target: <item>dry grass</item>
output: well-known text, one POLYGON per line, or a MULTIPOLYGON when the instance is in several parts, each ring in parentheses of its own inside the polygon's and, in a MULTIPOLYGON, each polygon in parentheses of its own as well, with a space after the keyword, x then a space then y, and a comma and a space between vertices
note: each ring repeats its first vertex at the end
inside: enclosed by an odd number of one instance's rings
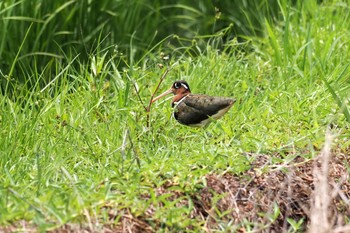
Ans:
MULTIPOLYGON (((324 148, 317 158, 319 166, 315 163, 313 171, 314 185, 314 190, 312 194, 310 218, 310 226, 309 233, 314 233, 346 232, 350 232, 350 225, 344 225, 344 216, 339 216, 336 209, 333 206, 335 198, 338 198, 343 202, 348 204, 344 206, 345 209, 349 209, 349 190, 347 185, 346 194, 342 189, 344 186, 344 181, 348 182, 349 178, 348 172, 339 172, 340 177, 340 182, 336 183, 333 179, 328 176, 331 169, 329 163, 332 159, 332 153, 331 149, 333 136, 327 130, 324 148)), ((346 217, 349 218, 349 212, 346 217)))
POLYGON ((314 190, 312 194, 311 204, 310 221, 310 226, 309 233, 325 233, 332 232, 332 225, 331 220, 332 212, 331 206, 332 196, 330 192, 329 181, 329 162, 331 158, 331 151, 332 137, 329 132, 326 133, 326 139, 324 147, 322 151, 317 158, 322 167, 318 167, 315 162, 313 171, 314 185, 314 190))

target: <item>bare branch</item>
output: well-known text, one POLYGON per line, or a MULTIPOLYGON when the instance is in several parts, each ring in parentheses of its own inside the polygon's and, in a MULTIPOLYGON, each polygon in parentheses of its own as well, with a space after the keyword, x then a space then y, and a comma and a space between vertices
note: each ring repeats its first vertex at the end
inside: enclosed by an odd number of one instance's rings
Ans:
POLYGON ((153 98, 154 100, 155 92, 156 94, 161 84, 165 78, 168 73, 169 73, 170 69, 167 68, 161 77, 154 92, 152 93, 149 103, 148 107, 146 111, 149 112, 150 112, 151 107, 152 103, 153 98))
POLYGON ((171 69, 169 68, 167 68, 164 72, 159 81, 156 88, 152 94, 150 99, 148 107, 146 108, 145 109, 147 113, 147 124, 146 122, 147 129, 150 125, 150 119, 149 114, 151 110, 152 103, 152 99, 153 100, 155 95, 160 87, 161 84, 171 69))
POLYGON ((148 112, 148 110, 142 99, 140 95, 140 93, 135 81, 134 80, 130 78, 128 74, 126 74, 129 80, 130 81, 131 81, 135 90, 137 96, 145 111, 148 112))

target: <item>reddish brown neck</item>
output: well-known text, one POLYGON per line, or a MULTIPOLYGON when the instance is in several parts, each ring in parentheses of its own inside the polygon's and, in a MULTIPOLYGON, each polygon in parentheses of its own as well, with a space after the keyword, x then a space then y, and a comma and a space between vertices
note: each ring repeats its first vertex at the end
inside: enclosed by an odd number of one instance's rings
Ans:
POLYGON ((189 92, 185 92, 183 93, 179 93, 173 97, 172 103, 173 102, 174 103, 175 102, 179 102, 181 99, 190 94, 189 92))
POLYGON ((173 97, 172 102, 172 107, 176 107, 174 106, 178 103, 184 98, 190 94, 191 94, 188 90, 184 90, 186 91, 179 92, 173 97))
POLYGON ((191 93, 188 88, 184 88, 182 85, 181 87, 177 89, 173 88, 172 91, 174 94, 175 95, 172 100, 172 105, 173 107, 175 103, 178 102, 186 96, 190 94, 191 93))

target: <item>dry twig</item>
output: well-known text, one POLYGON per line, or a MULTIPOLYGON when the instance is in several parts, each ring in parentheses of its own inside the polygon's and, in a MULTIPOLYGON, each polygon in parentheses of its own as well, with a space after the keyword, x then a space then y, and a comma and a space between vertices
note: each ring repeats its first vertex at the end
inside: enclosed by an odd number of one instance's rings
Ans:
POLYGON ((314 165, 313 173, 314 179, 314 185, 315 187, 312 196, 311 203, 311 207, 310 218, 311 222, 309 232, 312 233, 327 233, 331 232, 332 225, 329 220, 330 214, 331 194, 330 194, 328 178, 329 176, 329 163, 331 155, 331 149, 332 137, 329 131, 327 129, 325 144, 323 149, 320 154, 318 159, 315 160, 314 165), (319 160, 321 164, 321 168, 318 168, 317 163, 319 160))

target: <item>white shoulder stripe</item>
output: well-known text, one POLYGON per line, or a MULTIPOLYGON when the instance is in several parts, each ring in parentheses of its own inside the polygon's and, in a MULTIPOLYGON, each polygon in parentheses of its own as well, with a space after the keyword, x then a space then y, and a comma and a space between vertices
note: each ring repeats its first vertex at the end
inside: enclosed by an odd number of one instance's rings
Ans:
POLYGON ((187 98, 188 95, 185 96, 180 100, 178 102, 174 102, 175 108, 183 101, 187 98))

